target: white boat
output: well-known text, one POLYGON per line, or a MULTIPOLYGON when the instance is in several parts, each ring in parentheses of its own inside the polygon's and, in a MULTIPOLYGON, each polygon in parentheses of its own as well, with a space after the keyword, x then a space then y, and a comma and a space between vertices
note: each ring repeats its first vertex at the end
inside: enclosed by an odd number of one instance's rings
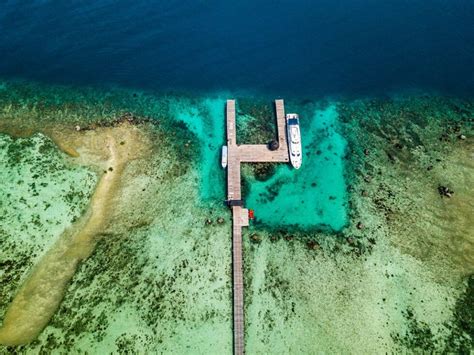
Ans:
POLYGON ((224 170, 227 166, 228 160, 228 148, 225 144, 224 146, 222 146, 221 161, 221 165, 224 170))
POLYGON ((296 169, 300 169, 302 162, 302 151, 300 129, 299 122, 299 118, 298 114, 292 113, 286 115, 287 131, 287 136, 289 152, 290 159, 292 166, 296 169))

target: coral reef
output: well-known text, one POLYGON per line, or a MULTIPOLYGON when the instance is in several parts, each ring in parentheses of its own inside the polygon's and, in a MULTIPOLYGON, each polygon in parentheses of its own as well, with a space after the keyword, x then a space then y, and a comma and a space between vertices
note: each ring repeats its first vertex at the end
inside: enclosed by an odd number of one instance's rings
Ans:
MULTIPOLYGON (((2 328, 28 324, 23 318, 10 318, 7 311, 48 257, 62 239, 67 241, 65 255, 72 252, 69 274, 59 285, 47 322, 41 323, 39 337, 25 345, 0 345, 0 352, 20 353, 79 352, 95 353, 118 352, 232 353, 230 215, 224 204, 223 172, 217 168, 224 131, 224 95, 205 97, 156 95, 119 89, 107 90, 48 87, 30 83, 5 83, 0 90, 0 210, 0 320, 2 328), (70 248, 96 213, 103 216, 77 247, 70 248), (111 161, 111 146, 118 151, 122 164, 111 161), (102 190, 106 177, 112 184, 102 190)), ((306 163, 299 177, 285 166, 244 167, 244 191, 256 208, 256 221, 244 233, 246 329, 247 353, 290 353, 473 352, 473 221, 473 130, 474 104, 468 100, 426 96, 349 101, 289 102, 291 110, 301 113, 302 129, 310 134, 305 142, 306 163), (258 207, 272 204, 290 207, 297 204, 307 224, 263 217, 258 207), (290 194, 298 197, 288 202, 290 194)), ((245 142, 272 140, 274 125, 266 125, 262 118, 272 116, 271 105, 251 99, 238 101, 245 142)))

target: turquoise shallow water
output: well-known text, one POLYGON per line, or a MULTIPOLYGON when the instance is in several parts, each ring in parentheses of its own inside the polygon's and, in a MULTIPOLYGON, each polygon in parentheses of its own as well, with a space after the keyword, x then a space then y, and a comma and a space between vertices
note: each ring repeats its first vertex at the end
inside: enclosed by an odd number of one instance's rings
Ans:
POLYGON ((225 176, 224 172, 220 167, 220 156, 221 148, 225 141, 225 118, 224 114, 226 98, 222 97, 215 98, 207 98, 194 103, 187 100, 175 100, 171 102, 170 109, 170 113, 173 118, 185 123, 190 130, 196 135, 200 142, 199 147, 191 147, 200 150, 200 196, 203 201, 224 200, 225 196, 225 176))
POLYGON ((302 166, 298 171, 287 165, 279 166, 274 176, 265 182, 251 180, 250 192, 247 198, 247 207, 255 210, 256 218, 258 222, 271 225, 294 225, 301 228, 326 227, 336 231, 344 227, 348 223, 347 212, 346 184, 344 176, 344 157, 347 144, 344 138, 337 131, 338 120, 336 108, 332 106, 322 110, 316 110, 311 117, 301 117, 303 151, 304 157, 302 166))
MULTIPOLYGON (((311 228, 320 228, 338 231, 347 224, 347 207, 346 184, 344 176, 344 157, 347 144, 345 140, 338 132, 338 116, 335 106, 330 106, 324 109, 305 110, 306 114, 301 119, 304 156, 302 168, 298 171, 287 165, 279 165, 274 175, 266 181, 258 181, 252 177, 248 177, 250 190, 246 199, 246 206, 255 210, 257 223, 274 226, 293 226, 304 229, 311 228)), ((185 123, 201 142, 200 146, 200 196, 205 201, 225 200, 225 173, 220 167, 220 150, 225 141, 225 94, 216 98, 206 98, 194 104, 186 100, 172 102, 169 110, 175 119, 185 123)), ((237 129, 244 129, 238 125, 237 129)))
MULTIPOLYGON (((304 164, 297 172, 287 165, 279 165, 267 181, 257 180, 249 166, 245 166, 247 188, 246 206, 256 211, 255 229, 244 229, 246 349, 247 353, 380 353, 433 352, 444 347, 437 339, 461 339, 460 327, 446 335, 455 315, 469 312, 453 310, 455 300, 466 287, 458 284, 460 272, 445 267, 444 261, 457 260, 472 273, 472 253, 458 246, 469 245, 471 187, 470 148, 472 132, 465 126, 442 125, 444 117, 472 117, 472 105, 430 98, 405 101, 329 102, 286 101, 286 111, 300 113, 303 138, 304 164), (451 199, 438 196, 437 184, 449 186, 456 192, 451 199), (364 222, 364 231, 356 227, 358 221, 364 222), (371 155, 362 154, 364 148, 370 148, 371 155), (348 184, 353 185, 352 193, 346 193, 348 184), (279 228, 266 231, 261 225, 279 228), (370 184, 363 177, 373 174, 370 184), (309 231, 292 233, 297 228, 309 231)), ((153 139, 150 156, 129 163, 123 174, 121 187, 110 206, 115 211, 113 221, 101 237, 93 254, 81 264, 65 292, 62 304, 37 340, 17 352, 34 353, 128 353, 232 353, 231 216, 222 203, 225 197, 225 171, 220 168, 220 148, 225 140, 225 99, 235 96, 220 92, 208 96, 172 95, 157 96, 127 90, 106 92, 34 86, 16 87, 0 83, 0 124, 25 134, 40 121, 59 125, 54 129, 78 137, 98 134, 127 111, 145 121, 137 126, 153 139), (94 129, 75 132, 75 125, 97 123, 94 129), (145 116, 158 122, 149 126, 145 116)), ((49 142, 48 134, 13 140, 5 135, 4 156, 14 141, 28 143, 22 156, 34 158, 28 165, 26 160, 3 165, 6 181, 3 207, 7 218, 0 225, 0 322, 23 280, 39 258, 89 202, 96 179, 93 171, 74 166, 82 161, 61 154, 51 142, 51 149, 35 149, 49 142), (34 208, 22 211, 22 197, 34 208)), ((244 142, 266 142, 270 130, 254 123, 263 118, 272 124, 272 98, 252 97, 240 101, 238 129, 246 133, 244 142)), ((0 345, 0 354, 10 350, 0 345)), ((472 349, 467 339, 463 348, 472 349)), ((81 152, 85 160, 88 145, 81 152)))

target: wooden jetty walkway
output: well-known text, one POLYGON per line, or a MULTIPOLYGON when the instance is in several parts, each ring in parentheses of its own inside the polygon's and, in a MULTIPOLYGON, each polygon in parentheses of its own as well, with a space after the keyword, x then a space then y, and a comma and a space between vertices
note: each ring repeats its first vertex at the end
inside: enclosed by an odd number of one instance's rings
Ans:
POLYGON ((272 162, 289 162, 288 147, 286 137, 286 124, 283 100, 275 100, 278 139, 279 147, 275 150, 270 150, 267 145, 237 145, 236 134, 236 117, 235 100, 227 100, 226 110, 227 126, 227 141, 228 153, 227 176, 227 202, 232 209, 233 221, 233 236, 232 240, 233 244, 233 322, 234 344, 234 355, 244 354, 244 294, 243 271, 242 234, 242 227, 248 226, 249 222, 248 214, 248 210, 244 208, 241 193, 241 163, 272 162))

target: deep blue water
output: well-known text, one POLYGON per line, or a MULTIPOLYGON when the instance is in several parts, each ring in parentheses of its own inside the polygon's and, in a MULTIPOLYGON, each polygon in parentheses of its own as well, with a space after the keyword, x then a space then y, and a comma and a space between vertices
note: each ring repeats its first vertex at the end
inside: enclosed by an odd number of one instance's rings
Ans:
POLYGON ((0 3, 0 77, 22 78, 57 83, 92 85, 108 83, 157 90, 190 90, 194 91, 231 90, 254 90, 281 95, 349 95, 382 94, 391 90, 412 89, 432 90, 455 95, 472 95, 474 91, 474 2, 470 0, 312 0, 164 1, 110 1, 99 0, 90 2, 71 1, 8 1, 0 3))

